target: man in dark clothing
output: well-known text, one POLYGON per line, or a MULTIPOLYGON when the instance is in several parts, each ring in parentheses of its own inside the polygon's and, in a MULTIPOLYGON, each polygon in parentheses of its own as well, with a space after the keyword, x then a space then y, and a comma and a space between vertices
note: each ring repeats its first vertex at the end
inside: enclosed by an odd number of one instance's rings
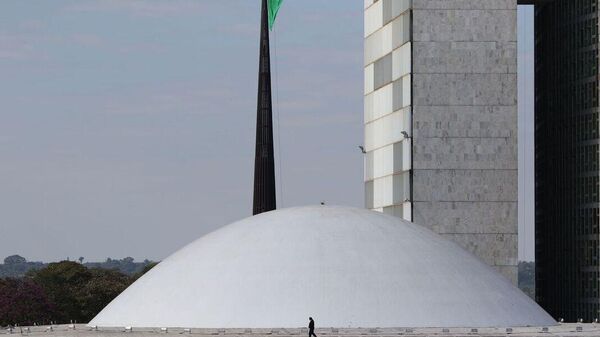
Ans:
POLYGON ((309 331, 309 337, 317 337, 317 336, 314 332, 315 325, 313 320, 312 317, 309 317, 309 326, 308 324, 309 331))

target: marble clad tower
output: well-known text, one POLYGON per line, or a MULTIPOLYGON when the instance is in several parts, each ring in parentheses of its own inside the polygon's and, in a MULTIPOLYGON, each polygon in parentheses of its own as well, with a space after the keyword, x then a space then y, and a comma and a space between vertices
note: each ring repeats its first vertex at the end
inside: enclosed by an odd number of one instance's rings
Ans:
POLYGON ((517 211, 518 183, 517 158, 517 93, 516 0, 365 0, 365 109, 365 202, 367 208, 398 216, 426 226, 471 251, 515 283, 517 279, 518 238, 517 211))

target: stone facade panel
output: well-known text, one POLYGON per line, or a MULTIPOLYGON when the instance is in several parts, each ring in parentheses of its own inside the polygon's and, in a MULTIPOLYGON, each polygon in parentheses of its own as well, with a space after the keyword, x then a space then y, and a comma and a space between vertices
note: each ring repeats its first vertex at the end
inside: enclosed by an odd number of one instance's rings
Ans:
POLYGON ((417 202, 413 204, 413 222, 427 227, 433 231, 442 234, 478 234, 509 233, 516 234, 518 230, 517 221, 517 202, 417 202))
POLYGON ((413 102, 415 106, 516 106, 517 102, 517 74, 425 74, 415 73, 413 76, 413 102))
POLYGON ((508 138, 517 137, 516 133, 518 120, 516 106, 418 106, 414 108, 413 121, 413 137, 418 140, 414 143, 418 143, 420 138, 471 137, 508 138))
POLYGON ((517 234, 443 234, 441 235, 451 240, 480 258, 485 262, 492 266, 502 266, 517 265, 518 238, 517 234))
POLYGON ((449 169, 443 170, 439 170, 414 170, 413 177, 413 202, 426 201, 424 202, 435 201, 495 201, 500 202, 513 201, 517 201, 518 183, 517 170, 459 170, 449 169))
POLYGON ((518 283, 518 266, 516 265, 509 265, 507 266, 492 266, 493 268, 505 277, 514 284, 517 285, 518 283))
POLYGON ((413 43, 413 67, 415 73, 515 73, 517 62, 517 49, 516 42, 498 42, 494 41, 478 42, 451 42, 417 42, 413 43))
POLYGON ((516 138, 480 138, 420 138, 413 146, 413 166, 414 170, 425 169, 491 169, 517 169, 517 145, 516 138))
POLYGON ((442 0, 413 0, 413 9, 480 9, 497 10, 516 9, 517 5, 517 0, 442 0))
MULTIPOLYGON (((413 42, 420 42, 424 41, 439 42, 444 41, 467 42, 482 41, 513 42, 517 41, 516 27, 517 21, 516 10, 512 9, 505 10, 443 9, 430 9, 422 10, 413 8, 413 42)), ((468 1, 471 3, 476 3, 480 0, 468 1)))

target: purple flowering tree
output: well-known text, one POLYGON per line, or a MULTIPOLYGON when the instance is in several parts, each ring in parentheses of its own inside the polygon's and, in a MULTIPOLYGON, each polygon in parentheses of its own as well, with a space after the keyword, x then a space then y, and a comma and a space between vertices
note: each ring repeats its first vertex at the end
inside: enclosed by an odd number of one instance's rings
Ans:
POLYGON ((41 287, 29 279, 12 279, 0 279, 0 326, 12 325, 16 324, 23 325, 28 325, 48 323, 52 319, 55 314, 55 306, 48 298, 42 287, 41 287))

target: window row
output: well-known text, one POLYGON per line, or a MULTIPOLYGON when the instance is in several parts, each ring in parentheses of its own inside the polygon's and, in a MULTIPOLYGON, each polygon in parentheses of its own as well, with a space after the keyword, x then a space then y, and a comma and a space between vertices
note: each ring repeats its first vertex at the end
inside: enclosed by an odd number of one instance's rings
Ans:
POLYGON ((591 50, 586 49, 577 51, 569 50, 570 54, 558 57, 555 63, 562 68, 561 73, 562 81, 566 82, 570 81, 574 81, 585 78, 596 76, 598 72, 598 48, 594 48, 591 50))
POLYGON ((365 150, 369 152, 382 147, 395 143, 403 141, 405 138, 404 132, 408 135, 411 129, 411 120, 410 109, 406 108, 392 113, 365 125, 365 150))
POLYGON ((365 29, 364 35, 366 38, 387 24, 400 15, 406 12, 410 9, 410 0, 389 0, 371 1, 371 5, 368 0, 365 3, 364 29, 365 29))
POLYGON ((365 94, 368 94, 398 79, 411 73, 412 62, 411 59, 411 43, 406 44, 380 59, 373 64, 371 64, 365 68, 364 81, 365 79, 365 94))
MULTIPOLYGON (((547 86, 542 82, 537 90, 546 92, 548 99, 544 104, 553 108, 557 111, 580 110, 595 108, 599 107, 599 84, 597 79, 593 79, 590 81, 581 80, 574 83, 570 82, 560 85, 551 87, 547 86)), ((561 78, 556 75, 551 78, 561 78)), ((538 93, 537 101, 541 99, 538 93)), ((542 81, 542 79, 538 79, 537 81, 542 81)))
POLYGON ((600 219, 599 208, 582 208, 577 210, 577 219, 575 225, 575 235, 578 236, 596 235, 599 234, 600 219))
POLYGON ((365 181, 376 179, 382 177, 399 173, 410 170, 411 162, 411 149, 409 141, 401 141, 403 142, 396 143, 368 152, 365 156, 364 169, 365 181))
POLYGON ((375 211, 390 215, 404 219, 408 221, 412 221, 412 206, 410 202, 406 202, 400 205, 395 205, 372 209, 375 211))
POLYGON ((594 111, 591 113, 580 114, 574 116, 575 128, 576 131, 575 136, 577 141, 582 141, 595 139, 599 139, 599 126, 598 111, 594 111))
POLYGON ((582 203, 599 203, 599 194, 600 190, 599 177, 597 176, 590 176, 588 177, 576 177, 576 189, 575 202, 579 204, 582 203))
POLYGON ((411 76, 408 75, 391 83, 380 89, 364 97, 364 117, 365 123, 368 123, 394 112, 409 107, 411 104, 411 76))
POLYGON ((578 241, 578 251, 579 249, 578 256, 579 254, 578 262, 581 267, 599 267, 599 248, 598 243, 600 242, 597 239, 593 240, 578 241))
POLYGON ((368 65, 380 58, 390 53, 395 49, 410 41, 410 31, 411 27, 410 22, 410 13, 406 13, 401 15, 388 24, 365 39, 364 44, 364 64, 368 65))
POLYGON ((387 207, 395 205, 401 205, 404 203, 410 202, 410 176, 409 171, 396 175, 379 178, 365 183, 365 206, 369 209, 374 209, 387 207))
POLYGON ((577 173, 591 173, 598 172, 600 160, 598 152, 599 148, 598 144, 589 145, 578 147, 574 150, 575 156, 575 169, 577 173))

